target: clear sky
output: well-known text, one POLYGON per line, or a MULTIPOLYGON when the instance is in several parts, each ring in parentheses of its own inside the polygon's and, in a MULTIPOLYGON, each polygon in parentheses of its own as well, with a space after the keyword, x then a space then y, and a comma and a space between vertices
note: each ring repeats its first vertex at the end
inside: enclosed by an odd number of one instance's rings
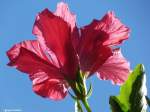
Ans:
MULTIPOLYGON (((13 68, 7 67, 8 60, 5 53, 13 44, 20 42, 24 40, 35 39, 35 37, 32 33, 32 29, 35 18, 38 12, 39 12, 45 8, 49 8, 49 9, 54 11, 59 0, 0 0, 0 109, 8 109, 20 109, 24 112, 73 112, 74 106, 73 100, 68 95, 64 100, 55 102, 55 101, 44 99, 36 95, 32 90, 31 80, 30 82, 27 75, 20 72, 13 68)), ((132 32, 129 40, 125 42, 122 46, 122 51, 124 54, 124 56, 130 61, 132 69, 137 63, 143 63, 145 66, 147 75, 147 79, 148 91, 150 91, 150 0, 63 0, 69 4, 70 8, 77 16, 77 25, 82 26, 88 24, 95 18, 100 19, 108 10, 114 10, 116 14, 122 21, 124 23, 131 28, 132 32)), ((89 101, 92 108, 93 112, 110 112, 109 107, 109 95, 117 95, 119 92, 119 86, 112 85, 110 81, 104 81, 97 79, 96 75, 94 77, 89 78, 88 82, 92 82, 93 86, 93 93, 89 101)))

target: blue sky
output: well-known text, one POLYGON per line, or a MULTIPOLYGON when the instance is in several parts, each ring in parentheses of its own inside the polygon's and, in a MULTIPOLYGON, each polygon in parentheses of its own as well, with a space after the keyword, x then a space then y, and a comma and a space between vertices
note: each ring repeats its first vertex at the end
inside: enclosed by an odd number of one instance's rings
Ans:
MULTIPOLYGON (((51 100, 45 99, 42 98, 33 93, 31 83, 26 74, 20 72, 13 68, 11 68, 6 65, 8 62, 5 52, 14 44, 24 40, 35 39, 34 35, 32 35, 32 29, 35 18, 38 12, 39 12, 45 8, 50 8, 48 9, 55 11, 56 5, 60 0, 0 0, 0 90, 0 111, 3 109, 20 109, 24 112, 73 112, 74 106, 73 100, 71 99, 69 95, 64 100, 55 102, 51 100)), ((150 85, 150 38, 149 36, 150 30, 149 25, 150 27, 150 6, 149 8, 150 2, 149 0, 86 0, 63 0, 69 4, 70 8, 77 16, 77 25, 82 26, 88 24, 95 18, 100 19, 107 11, 111 10, 115 11, 116 15, 121 19, 121 21, 131 28, 131 35, 128 41, 125 42, 121 47, 125 57, 130 61, 132 69, 137 63, 142 63, 145 65, 147 76, 147 84, 150 85)), ((93 86, 93 93, 89 101, 92 108, 93 112, 109 112, 109 95, 117 95, 119 92, 119 86, 112 85, 110 81, 105 81, 99 80, 96 76, 90 78, 87 82, 92 82, 93 86)), ((150 90, 150 86, 149 86, 148 91, 150 90)))

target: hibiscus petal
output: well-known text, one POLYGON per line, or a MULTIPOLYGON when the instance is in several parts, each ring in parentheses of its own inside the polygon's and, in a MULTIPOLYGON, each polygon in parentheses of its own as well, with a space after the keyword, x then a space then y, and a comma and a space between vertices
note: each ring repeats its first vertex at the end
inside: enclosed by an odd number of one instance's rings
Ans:
POLYGON ((102 43, 103 33, 105 32, 101 32, 102 35, 99 35, 99 32, 98 32, 92 28, 95 26, 95 22, 94 22, 89 25, 85 26, 85 27, 80 29, 81 33, 80 31, 81 37, 79 41, 78 47, 76 47, 76 49, 78 53, 80 61, 80 66, 83 72, 84 71, 86 72, 87 71, 92 73, 97 71, 96 70, 112 55, 112 52, 110 48, 106 46, 103 46, 102 43))
POLYGON ((51 79, 49 79, 47 80, 42 83, 38 84, 34 84, 33 87, 33 91, 39 95, 43 97, 49 98, 55 100, 60 100, 64 98, 67 94, 68 89, 67 88, 64 82, 62 81, 64 80, 51 79))
POLYGON ((106 62, 105 61, 112 55, 112 52, 110 48, 109 47, 101 46, 103 45, 97 46, 96 47, 96 42, 95 44, 91 50, 90 51, 88 46, 87 50, 81 55, 80 56, 80 62, 82 71, 89 71, 90 73, 91 74, 92 74, 97 71, 102 64, 106 62))
POLYGON ((50 61, 44 52, 38 41, 34 40, 27 40, 25 41, 24 41, 14 45, 7 53, 8 56, 11 61, 17 57, 20 53, 20 49, 21 47, 26 49, 34 53, 38 56, 44 60, 48 62, 50 61))
POLYGON ((105 42, 104 40, 103 45, 117 45, 121 43, 123 42, 121 41, 128 39, 130 30, 129 29, 128 27, 127 27, 123 24, 121 22, 115 15, 113 12, 109 12, 101 19, 103 20, 97 21, 97 25, 95 26, 95 30, 96 30, 100 31, 98 30, 105 32, 107 34, 105 38, 105 42))
POLYGON ((72 31, 75 27, 76 25, 76 15, 71 12, 70 11, 68 5, 65 3, 61 2, 57 4, 57 8, 55 12, 55 15, 60 17, 65 21, 71 25, 71 26, 72 31))
POLYGON ((130 30, 129 29, 128 27, 127 27, 123 24, 121 22, 118 18, 116 18, 113 12, 109 12, 101 19, 103 20, 93 20, 91 24, 88 25, 81 28, 81 37, 79 47, 79 52, 83 52, 81 51, 84 50, 91 42, 92 41, 96 39, 97 40, 103 44, 101 45, 117 45, 121 43, 123 42, 121 41, 128 39, 130 30), (80 46, 81 45, 83 46, 80 46))
POLYGON ((44 44, 52 51, 54 52, 56 56, 59 61, 59 64, 62 69, 63 67, 63 70, 68 77, 71 78, 75 78, 75 74, 77 69, 77 59, 76 54, 71 41, 71 29, 67 23, 62 19, 59 17, 54 15, 47 9, 46 9, 38 15, 34 25, 33 32, 33 34, 37 35, 39 41, 44 47, 44 44))
POLYGON ((76 25, 76 15, 74 13, 70 12, 68 5, 69 4, 63 3, 65 2, 61 2, 57 4, 57 8, 54 14, 57 16, 61 17, 62 19, 68 23, 71 27, 71 33, 72 31, 71 37, 73 44, 74 48, 76 49, 76 48, 79 43, 79 34, 78 29, 76 25))
POLYGON ((79 42, 77 43, 79 43, 77 48, 76 49, 79 55, 80 57, 80 55, 84 55, 86 51, 87 52, 89 53, 87 54, 92 54, 92 51, 96 49, 95 46, 97 46, 101 47, 103 41, 102 41, 105 36, 105 32, 100 32, 94 29, 95 28, 97 24, 97 20, 94 20, 92 23, 86 26, 85 26, 79 30, 80 39, 78 40, 79 42))
POLYGON ((97 74, 98 78, 102 79, 103 80, 113 80, 111 81, 115 84, 123 84, 126 80, 127 79, 130 72, 130 67, 129 63, 122 55, 120 49, 115 49, 113 54, 114 55, 109 58, 108 59, 99 69, 97 74))
POLYGON ((80 61, 81 66, 83 66, 82 69, 90 70, 90 72, 92 68, 95 72, 97 68, 107 60, 112 54, 110 49, 110 45, 115 45, 119 44, 124 40, 128 38, 129 34, 129 28, 128 28, 119 21, 112 12, 107 12, 109 13, 105 15, 102 20, 92 20, 94 21, 90 24, 81 28, 80 30, 81 32, 81 37, 79 41, 78 47, 76 48, 79 55, 80 61), (106 50, 106 54, 104 53, 106 50), (101 58, 99 57, 100 55, 101 57, 101 58))
POLYGON ((36 76, 34 74, 36 74, 40 72, 44 72, 44 73, 48 74, 49 77, 54 78, 54 77, 57 78, 63 78, 63 75, 60 75, 60 70, 50 63, 47 62, 38 56, 34 53, 30 51, 25 48, 22 48, 21 46, 19 53, 19 55, 12 60, 9 60, 11 61, 7 64, 10 66, 13 66, 17 68, 19 70, 23 72, 31 75, 30 77, 38 77, 40 76, 36 76), (34 75, 35 76, 31 76, 33 75, 34 75))
MULTIPOLYGON (((41 86, 39 85, 46 85, 46 86, 43 87, 47 87, 47 82, 47 80, 57 80, 57 85, 55 81, 55 83, 48 83, 51 85, 48 85, 48 86, 52 86, 54 87, 46 88, 49 90, 42 91, 38 91, 39 96, 40 95, 43 96, 43 93, 46 92, 52 91, 50 95, 49 93, 49 96, 44 96, 47 97, 51 97, 51 99, 58 99, 56 100, 62 99, 59 97, 64 97, 67 91, 66 85, 64 88, 66 91, 65 90, 63 94, 62 88, 63 87, 61 86, 66 84, 63 74, 60 71, 60 70, 50 63, 44 60, 35 53, 38 53, 33 50, 35 49, 31 49, 29 50, 26 48, 32 48, 28 46, 29 47, 24 48, 22 47, 18 48, 19 45, 23 45, 26 43, 22 44, 24 43, 20 44, 17 44, 17 48, 16 45, 9 51, 8 50, 8 55, 10 59, 10 63, 7 65, 12 66, 14 66, 19 70, 25 73, 29 74, 30 79, 32 80, 34 89, 38 90, 37 89, 41 86), (53 92, 55 88, 56 87, 57 94, 56 92, 53 92)), ((35 91, 36 92, 37 94, 37 91, 35 91)), ((36 47, 35 45, 34 47, 36 47)))

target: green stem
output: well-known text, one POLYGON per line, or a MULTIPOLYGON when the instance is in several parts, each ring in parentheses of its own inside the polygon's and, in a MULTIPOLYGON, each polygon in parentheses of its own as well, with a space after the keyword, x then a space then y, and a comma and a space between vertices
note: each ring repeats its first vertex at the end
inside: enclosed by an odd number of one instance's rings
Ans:
POLYGON ((87 112, 92 112, 91 108, 90 107, 87 98, 88 100, 87 94, 86 79, 86 75, 80 71, 78 71, 77 75, 77 79, 74 81, 73 82, 69 81, 71 87, 75 95, 76 96, 74 96, 70 94, 74 100, 75 99, 76 99, 78 106, 77 104, 76 108, 77 106, 80 111, 81 112, 82 112, 82 107, 80 103, 80 101, 81 101, 85 108, 87 112))
POLYGON ((88 102, 86 98, 85 98, 81 100, 87 111, 88 112, 92 112, 88 102))
POLYGON ((83 94, 84 98, 81 99, 81 100, 87 111, 88 112, 92 112, 89 104, 86 96, 87 94, 87 89, 86 82, 86 78, 84 74, 83 78, 82 82, 83 81, 82 83, 84 88, 82 88, 84 93, 83 94))
POLYGON ((79 100, 76 100, 75 105, 75 112, 83 112, 83 110, 79 100))

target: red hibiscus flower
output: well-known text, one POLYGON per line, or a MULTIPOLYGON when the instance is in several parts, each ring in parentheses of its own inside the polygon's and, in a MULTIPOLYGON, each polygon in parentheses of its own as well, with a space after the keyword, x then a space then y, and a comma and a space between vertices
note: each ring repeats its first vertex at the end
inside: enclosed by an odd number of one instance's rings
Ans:
POLYGON ((66 4, 60 3, 56 12, 54 13, 51 12, 47 9, 38 14, 34 25, 33 32, 37 37, 37 40, 31 40, 22 42, 13 46, 7 53, 8 56, 10 60, 9 66, 14 66, 19 70, 28 74, 33 83, 33 89, 38 95, 52 99, 57 100, 63 99, 66 95, 67 94, 68 86, 66 79, 69 79, 74 80, 76 77, 76 72, 78 67, 78 63, 77 56, 74 49, 71 41, 71 25, 74 25, 73 24, 75 17, 74 15, 70 13, 68 9, 66 4), (64 21, 66 21, 71 22, 69 26, 67 22, 64 21), (59 13, 62 18, 57 16, 59 13))
POLYGON ((20 71, 28 74, 33 83, 33 89, 38 95, 49 98, 55 100, 59 100, 64 98, 67 94, 69 86, 67 80, 76 80, 76 73, 79 67, 84 72, 89 73, 88 76, 94 73, 97 73, 99 78, 112 80, 115 83, 122 84, 127 78, 129 71, 129 64, 121 54, 120 49, 113 49, 112 46, 120 44, 124 40, 128 38, 129 34, 129 29, 125 26, 116 18, 112 12, 110 12, 101 20, 94 20, 91 24, 79 29, 76 26, 76 16, 70 12, 67 4, 61 2, 57 6, 57 10, 53 13, 46 9, 37 15, 33 30, 33 34, 37 36, 37 40, 32 40, 24 41, 20 43, 13 46, 7 53, 10 60, 8 64, 10 66, 14 66, 20 71))

